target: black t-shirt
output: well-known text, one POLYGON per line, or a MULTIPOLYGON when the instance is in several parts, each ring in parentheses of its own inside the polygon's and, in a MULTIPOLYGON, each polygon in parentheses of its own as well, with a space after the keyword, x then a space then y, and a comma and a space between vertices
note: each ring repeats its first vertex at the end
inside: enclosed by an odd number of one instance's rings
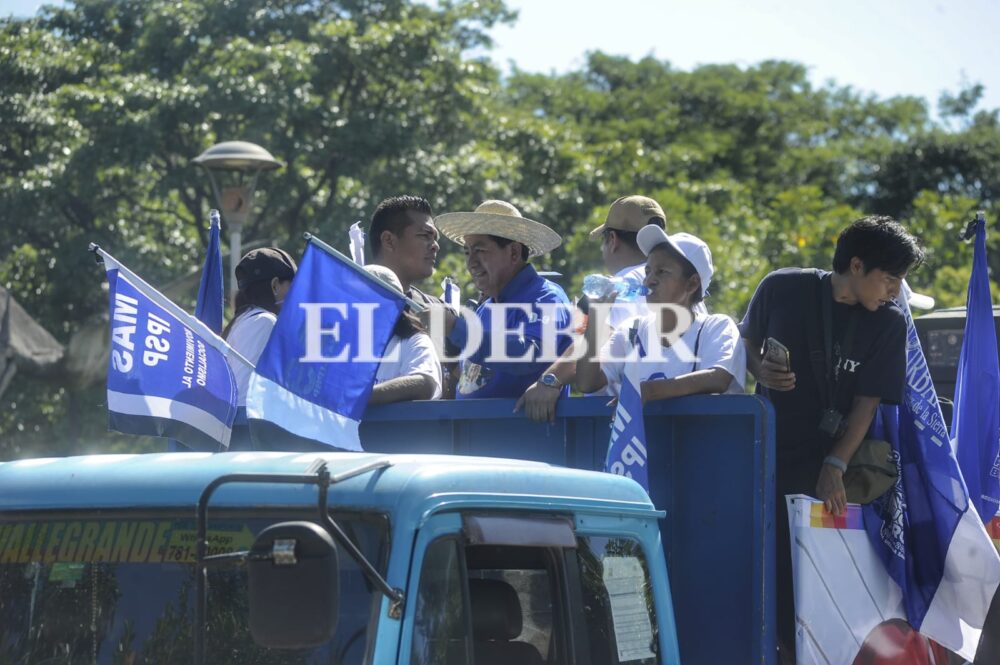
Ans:
MULTIPOLYGON (((806 321, 807 316, 822 316, 819 296, 832 298, 829 282, 831 273, 793 268, 774 271, 762 280, 739 327, 742 337, 759 346, 770 336, 788 347, 792 371, 796 377, 796 388, 789 392, 769 391, 758 384, 757 391, 772 400, 776 414, 776 445, 779 459, 809 452, 827 454, 830 441, 819 432, 818 427, 824 407, 817 383, 825 378, 816 376, 811 362, 809 336, 822 333, 822 322, 806 321), (825 280, 822 290, 816 287, 820 279, 825 280)), ((855 396, 879 397, 882 402, 895 404, 901 402, 905 381, 906 357, 905 341, 906 337, 905 318, 897 305, 891 303, 872 312, 859 305, 850 305, 834 302, 832 307, 833 361, 837 378, 835 403, 839 412, 846 417, 855 396), (851 347, 845 350, 842 345, 851 316, 857 317, 851 347)), ((824 344, 821 336, 812 346, 822 352, 824 344)))

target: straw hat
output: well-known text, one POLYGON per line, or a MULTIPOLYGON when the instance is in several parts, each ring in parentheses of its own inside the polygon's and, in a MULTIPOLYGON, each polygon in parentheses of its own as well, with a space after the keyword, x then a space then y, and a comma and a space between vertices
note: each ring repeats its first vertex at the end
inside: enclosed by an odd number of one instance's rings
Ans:
POLYGON ((508 202, 497 200, 488 200, 478 206, 474 212, 458 212, 442 214, 433 220, 440 232, 458 244, 464 246, 464 237, 471 234, 491 235, 512 240, 527 246, 531 257, 547 254, 561 244, 561 237, 554 231, 545 225, 523 217, 516 207, 508 202))

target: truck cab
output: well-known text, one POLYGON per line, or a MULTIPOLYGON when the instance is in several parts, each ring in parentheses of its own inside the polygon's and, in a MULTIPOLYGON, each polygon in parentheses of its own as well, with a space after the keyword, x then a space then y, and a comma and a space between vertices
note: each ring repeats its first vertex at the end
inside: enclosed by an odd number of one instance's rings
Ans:
POLYGON ((640 486, 627 478, 534 462, 471 456, 350 453, 312 454, 249 452, 216 454, 101 455, 0 463, 0 663, 175 663, 391 663, 646 664, 679 662, 677 636, 659 524, 663 517, 640 486))

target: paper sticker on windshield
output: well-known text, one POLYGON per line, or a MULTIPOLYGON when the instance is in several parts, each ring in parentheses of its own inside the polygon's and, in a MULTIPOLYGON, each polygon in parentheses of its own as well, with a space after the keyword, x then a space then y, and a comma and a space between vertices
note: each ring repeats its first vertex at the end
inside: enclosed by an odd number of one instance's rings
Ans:
POLYGON ((629 556, 606 556, 603 560, 603 580, 608 592, 610 601, 619 662, 626 662, 646 659, 656 657, 651 647, 654 638, 650 618, 650 611, 647 607, 645 589, 646 577, 638 558, 629 556))
MULTIPOLYGON (((196 534, 194 522, 153 520, 136 521, 108 520, 85 520, 29 523, 11 523, 0 525, 0 564, 51 563, 192 563, 196 560, 196 534)), ((244 524, 233 524, 220 528, 213 528, 208 533, 208 555, 250 549, 254 535, 244 524)))

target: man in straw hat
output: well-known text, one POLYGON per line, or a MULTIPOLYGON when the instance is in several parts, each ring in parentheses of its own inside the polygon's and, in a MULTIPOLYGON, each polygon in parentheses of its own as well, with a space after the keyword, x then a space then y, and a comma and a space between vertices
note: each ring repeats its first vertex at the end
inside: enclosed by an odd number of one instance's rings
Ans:
POLYGON ((561 237, 547 226, 522 216, 516 207, 505 201, 491 200, 483 203, 473 212, 448 213, 435 218, 436 225, 442 234, 464 247, 467 268, 477 289, 486 297, 475 312, 482 329, 481 342, 468 349, 469 329, 465 319, 446 313, 445 328, 448 341, 465 351, 456 398, 517 397, 536 380, 550 363, 538 360, 543 350, 543 325, 554 328, 556 348, 546 352, 560 354, 570 346, 571 308, 562 288, 538 275, 528 259, 550 252, 561 244, 561 237), (499 319, 493 324, 493 317, 503 317, 502 333, 499 319))
MULTIPOLYGON (((666 217, 660 205, 653 198, 637 195, 619 197, 609 208, 605 222, 590 232, 589 238, 601 240, 601 252, 604 268, 609 274, 642 284, 645 278, 646 256, 639 247, 637 240, 638 232, 647 225, 655 225, 664 230, 666 217)), ((529 418, 538 422, 554 422, 556 404, 565 386, 573 381, 576 371, 576 362, 568 357, 572 355, 571 349, 559 360, 546 369, 538 380, 529 387, 516 403, 515 412, 523 409, 529 418)), ((630 302, 615 302, 608 313, 607 324, 612 331, 626 321, 648 313, 645 297, 640 297, 630 302)), ((581 301, 579 307, 586 312, 588 305, 581 301)))

